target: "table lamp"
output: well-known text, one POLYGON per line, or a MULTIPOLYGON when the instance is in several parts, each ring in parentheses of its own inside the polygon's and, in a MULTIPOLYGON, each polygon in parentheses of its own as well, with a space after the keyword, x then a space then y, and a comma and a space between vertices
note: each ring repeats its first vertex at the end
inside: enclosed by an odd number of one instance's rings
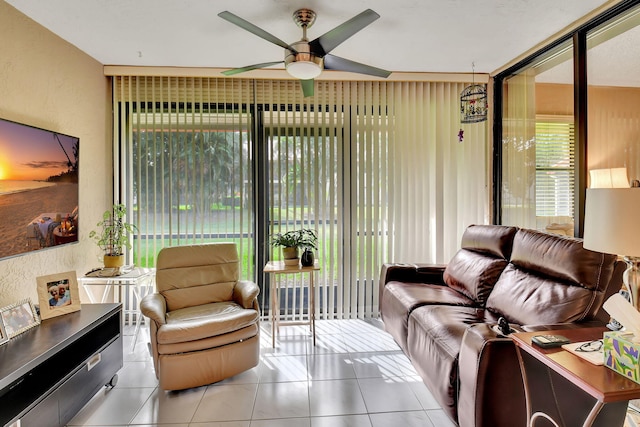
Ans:
POLYGON ((632 303, 636 309, 640 309, 640 215, 640 188, 588 188, 586 192, 584 232, 584 240, 583 245, 586 249, 623 256, 628 267, 623 276, 623 280, 631 296, 632 303))
POLYGON ((629 181, 627 175, 627 171, 625 167, 619 168, 594 169, 590 170, 590 179, 591 181, 590 188, 629 188, 629 181))

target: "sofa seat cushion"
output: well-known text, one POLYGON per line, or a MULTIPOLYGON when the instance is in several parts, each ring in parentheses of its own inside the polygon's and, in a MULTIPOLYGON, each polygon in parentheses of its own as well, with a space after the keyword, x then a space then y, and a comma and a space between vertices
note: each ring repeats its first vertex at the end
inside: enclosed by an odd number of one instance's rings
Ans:
POLYGON ((215 349, 221 350, 225 347, 233 347, 238 343, 259 337, 259 326, 257 322, 244 328, 227 334, 214 336, 198 340, 172 343, 166 344, 157 344, 158 356, 168 356, 194 352, 211 351, 215 349))
POLYGON ((406 344, 407 340, 407 328, 409 316, 414 309, 423 305, 432 304, 442 304, 460 306, 474 306, 475 302, 462 294, 446 286, 429 284, 397 282, 393 281, 386 284, 384 291, 382 304, 386 307, 383 319, 386 331, 390 333, 403 350, 407 352, 406 344))
POLYGON ((457 420, 458 370, 458 359, 463 336, 469 326, 476 323, 491 322, 498 321, 493 315, 480 308, 454 306, 426 305, 417 308, 409 315, 407 344, 409 356, 414 366, 435 398, 452 419, 457 420))
POLYGON ((157 334, 158 344, 167 344, 180 343, 218 336, 223 336, 235 331, 242 329, 257 323, 258 319, 258 311, 251 309, 245 309, 234 302, 218 302, 180 309, 168 312, 166 316, 166 324, 159 327, 157 334))

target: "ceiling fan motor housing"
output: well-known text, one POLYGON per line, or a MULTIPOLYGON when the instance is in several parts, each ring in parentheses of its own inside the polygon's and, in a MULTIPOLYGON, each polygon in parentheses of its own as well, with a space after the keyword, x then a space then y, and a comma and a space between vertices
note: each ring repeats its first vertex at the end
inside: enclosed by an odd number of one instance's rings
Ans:
POLYGON ((322 56, 319 56, 312 52, 310 44, 307 38, 307 29, 312 26, 316 18, 316 13, 309 9, 299 9, 293 13, 293 20, 303 31, 303 36, 301 40, 290 45, 293 50, 285 48, 285 67, 292 76, 305 80, 312 79, 318 76, 324 68, 322 56))
POLYGON ((308 62, 312 62, 316 64, 321 67, 323 62, 321 57, 314 54, 311 50, 309 42, 301 40, 302 41, 295 42, 290 45, 297 51, 297 54, 289 49, 285 49, 285 66, 288 66, 290 63, 304 61, 308 62))
POLYGON ((295 11, 292 16, 295 23, 301 28, 305 29, 311 27, 315 21, 317 15, 314 11, 309 9, 304 8, 295 11))

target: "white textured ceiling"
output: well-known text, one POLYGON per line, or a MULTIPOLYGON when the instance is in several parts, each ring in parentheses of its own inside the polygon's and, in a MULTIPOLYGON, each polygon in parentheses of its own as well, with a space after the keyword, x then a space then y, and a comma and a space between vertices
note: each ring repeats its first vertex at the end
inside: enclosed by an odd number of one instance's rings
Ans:
POLYGON ((289 43, 301 39, 301 31, 290 18, 294 11, 303 7, 314 9, 318 16, 308 35, 311 40, 369 8, 382 15, 379 19, 336 48, 332 54, 392 71, 419 72, 470 72, 474 63, 476 72, 490 73, 608 1, 604 0, 347 0, 339 1, 297 0, 4 0, 20 11, 105 65, 208 67, 231 68, 283 59, 283 49, 268 42, 218 17, 219 12, 226 10, 236 14, 289 43))

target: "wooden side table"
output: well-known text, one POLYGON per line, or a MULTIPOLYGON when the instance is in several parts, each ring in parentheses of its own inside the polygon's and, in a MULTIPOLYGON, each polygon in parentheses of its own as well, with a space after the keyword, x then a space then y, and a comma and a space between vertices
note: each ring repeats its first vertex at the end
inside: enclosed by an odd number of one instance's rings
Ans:
POLYGON ((315 319, 315 282, 314 278, 315 272, 320 270, 319 266, 316 262, 313 266, 305 267, 298 265, 291 266, 285 265, 283 261, 269 261, 265 266, 263 272, 273 275, 270 281, 270 313, 272 328, 272 345, 275 349, 276 337, 279 325, 309 325, 313 340, 313 345, 316 346, 315 319), (280 304, 278 298, 280 290, 280 286, 275 276, 281 274, 297 274, 300 273, 308 273, 309 278, 308 321, 280 321, 280 304))
POLYGON ((561 348, 544 349, 531 343, 531 337, 544 334, 557 334, 565 336, 573 342, 578 342, 602 339, 603 333, 609 329, 603 327, 517 333, 511 335, 516 347, 524 384, 527 407, 528 427, 535 427, 538 420, 543 419, 542 423, 537 425, 565 427, 574 426, 593 426, 610 427, 623 425, 629 400, 640 398, 640 385, 604 366, 595 365, 561 348))

